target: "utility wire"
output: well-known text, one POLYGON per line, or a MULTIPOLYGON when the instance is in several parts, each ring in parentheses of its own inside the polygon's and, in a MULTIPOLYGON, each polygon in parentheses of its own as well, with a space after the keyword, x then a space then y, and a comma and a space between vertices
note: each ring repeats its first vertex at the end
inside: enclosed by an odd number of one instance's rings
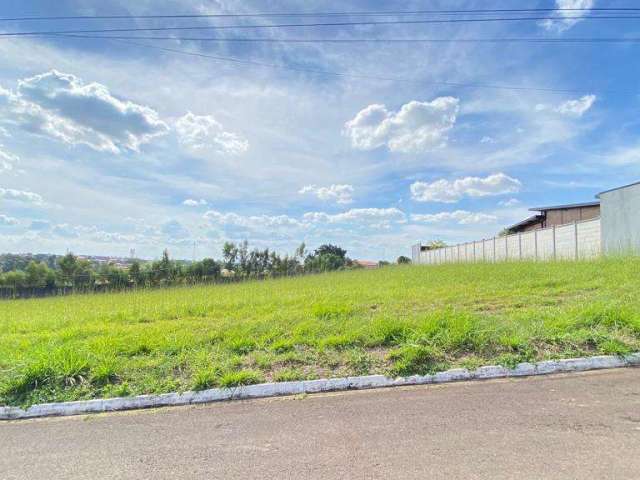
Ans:
POLYGON ((304 12, 270 12, 248 13, 190 14, 144 15, 92 15, 60 16, 36 16, 8 17, 0 18, 0 21, 39 21, 62 20, 98 20, 143 19, 169 19, 222 18, 252 18, 275 17, 328 17, 351 16, 392 16, 415 15, 454 15, 499 14, 541 13, 562 12, 574 13, 587 12, 621 12, 639 12, 640 8, 629 7, 615 8, 539 8, 517 9, 481 9, 459 10, 416 10, 404 11, 400 10, 380 11, 304 12))
POLYGON ((228 57, 217 56, 185 50, 181 50, 127 41, 113 40, 121 43, 143 48, 148 48, 157 50, 168 53, 209 59, 218 61, 276 69, 289 70, 305 73, 338 77, 397 82, 463 88, 481 88, 499 90, 526 91, 533 91, 553 93, 585 93, 581 90, 567 89, 558 89, 520 86, 511 86, 484 84, 428 81, 371 75, 349 73, 326 70, 314 69, 278 64, 274 64, 228 57))
POLYGON ((304 39, 300 38, 283 38, 219 37, 192 37, 170 36, 107 36, 74 34, 56 35, 51 34, 46 36, 62 36, 70 38, 76 38, 118 40, 153 40, 186 41, 245 43, 298 43, 302 44, 327 43, 347 44, 358 43, 544 43, 552 44, 573 43, 583 44, 596 43, 640 43, 640 37, 626 37, 562 38, 455 38, 450 39, 434 38, 357 38, 353 39, 321 38, 304 39))
POLYGON ((585 20, 640 19, 640 15, 609 15, 605 16, 577 16, 561 17, 557 16, 525 17, 477 18, 453 19, 401 20, 377 21, 320 22, 308 23, 265 24, 253 25, 228 25, 206 26, 160 27, 129 28, 107 29, 60 30, 15 32, 0 32, 0 37, 8 37, 50 35, 106 33, 115 33, 155 31, 211 30, 244 29, 256 29, 322 27, 357 26, 370 25, 403 25, 436 24, 491 22, 535 21, 552 20, 563 21, 573 19, 585 20))

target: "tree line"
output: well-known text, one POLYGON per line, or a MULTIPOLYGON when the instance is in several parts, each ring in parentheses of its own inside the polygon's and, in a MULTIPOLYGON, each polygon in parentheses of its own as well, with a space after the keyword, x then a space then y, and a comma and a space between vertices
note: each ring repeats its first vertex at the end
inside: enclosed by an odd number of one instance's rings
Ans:
POLYGON ((11 255, 11 264, 17 267, 0 274, 0 294, 4 297, 19 297, 42 296, 80 292, 122 290, 130 288, 227 282, 298 275, 339 270, 359 267, 347 255, 347 251, 341 247, 329 244, 322 245, 310 253, 303 242, 292 255, 282 255, 270 249, 250 249, 247 240, 239 243, 227 242, 223 246, 221 259, 207 258, 192 262, 171 259, 166 249, 160 259, 155 261, 132 261, 128 268, 112 264, 97 264, 69 253, 62 257, 44 256, 40 260, 32 259, 25 265, 11 255))

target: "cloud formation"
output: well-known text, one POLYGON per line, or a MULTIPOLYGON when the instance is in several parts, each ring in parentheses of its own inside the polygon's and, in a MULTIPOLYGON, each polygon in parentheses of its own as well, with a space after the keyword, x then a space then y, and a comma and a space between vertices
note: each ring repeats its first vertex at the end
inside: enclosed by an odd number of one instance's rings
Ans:
POLYGON ((352 147, 361 150, 371 150, 385 145, 390 151, 406 153, 419 153, 445 146, 448 140, 447 135, 449 131, 454 126, 459 109, 459 99, 452 97, 439 97, 430 102, 420 102, 415 100, 403 105, 398 112, 389 111, 384 104, 373 104, 360 111, 352 120, 347 122, 342 133, 350 139, 352 147))
POLYGON ((559 105, 555 110, 556 111, 561 114, 576 117, 581 117, 584 113, 590 109, 596 100, 596 96, 591 94, 592 95, 586 95, 578 99, 569 100, 559 105))
POLYGON ((214 210, 209 210, 202 216, 212 224, 222 226, 229 226, 242 227, 251 229, 260 228, 289 227, 298 227, 302 225, 299 221, 294 218, 284 215, 271 216, 267 215, 255 215, 245 216, 230 212, 225 213, 214 210))
POLYGON ((483 178, 479 177, 465 177, 452 181, 441 179, 430 183, 418 181, 412 184, 410 188, 412 199, 416 201, 423 202, 455 203, 465 197, 482 197, 499 195, 518 192, 522 185, 520 181, 501 172, 483 178))
POLYGON ((367 208, 351 209, 345 212, 336 214, 329 214, 322 212, 309 212, 304 214, 303 218, 305 222, 314 223, 345 224, 349 224, 373 227, 386 227, 393 223, 403 223, 407 220, 405 214, 399 209, 393 207, 391 208, 367 208))
POLYGON ((557 20, 544 20, 541 24, 544 28, 551 31, 555 31, 559 33, 566 31, 582 20, 582 18, 590 13, 590 9, 594 6, 596 0, 556 0, 556 8, 560 10, 552 12, 553 17, 564 17, 557 20), (586 10, 570 10, 572 9, 588 9, 586 10))
POLYGON ((561 103, 559 105, 553 106, 546 104, 537 104, 535 108, 538 111, 552 111, 570 117, 579 118, 592 107, 597 98, 596 95, 590 94, 589 95, 585 95, 577 99, 571 99, 561 103))
POLYGON ((81 79, 73 75, 52 70, 48 72, 18 81, 18 86, 15 93, 4 89, 0 89, 0 114, 4 119, 5 123, 14 124, 31 133, 48 137, 72 145, 83 144, 95 150, 113 153, 120 153, 124 150, 138 151, 141 145, 149 142, 154 138, 168 133, 169 128, 152 108, 113 96, 105 85, 96 82, 86 83, 81 79))
POLYGON ((17 219, 3 214, 0 214, 0 226, 13 226, 18 224, 19 223, 17 219))
POLYGON ((17 156, 12 154, 4 149, 0 143, 0 173, 13 170, 16 163, 18 163, 19 159, 17 156))
POLYGON ((452 222, 463 225, 490 222, 495 222, 498 218, 493 215, 481 213, 475 213, 463 210, 458 210, 450 212, 442 212, 434 214, 415 214, 411 215, 412 222, 429 223, 452 222))
POLYGON ((314 195, 319 199, 325 201, 334 201, 338 204, 348 204, 354 202, 352 197, 354 190, 353 185, 343 184, 333 184, 328 187, 318 187, 314 185, 309 185, 304 187, 299 190, 298 194, 305 194, 309 193, 314 195))
POLYGON ((23 191, 14 189, 10 189, 0 188, 0 199, 12 200, 26 203, 30 203, 36 205, 43 205, 44 203, 42 196, 36 193, 28 191, 23 191))
POLYGON ((185 206, 192 207, 203 206, 207 205, 207 201, 203 199, 198 200, 192 199, 187 199, 181 203, 185 206))
POLYGON ((196 115, 191 112, 189 112, 175 121, 175 127, 181 144, 196 153, 200 153, 210 151, 232 155, 238 155, 247 151, 249 147, 249 141, 236 133, 225 131, 222 125, 212 115, 196 115))

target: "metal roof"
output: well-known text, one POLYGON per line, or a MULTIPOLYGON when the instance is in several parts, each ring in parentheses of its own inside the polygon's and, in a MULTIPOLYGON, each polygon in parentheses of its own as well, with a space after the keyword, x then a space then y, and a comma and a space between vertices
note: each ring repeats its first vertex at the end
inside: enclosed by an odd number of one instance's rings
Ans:
POLYGON ((507 230, 511 230, 534 222, 543 219, 542 215, 533 215, 517 223, 506 228, 507 230))
POLYGON ((604 194, 618 190, 638 185, 640 184, 640 180, 636 182, 625 185, 607 190, 601 192, 596 195, 596 198, 600 198, 600 195, 604 194))
POLYGON ((538 211, 542 212, 545 211, 562 209, 571 208, 576 208, 585 207, 596 206, 600 204, 599 200, 595 201, 581 203, 569 204, 551 206, 531 208, 530 207, 529 211, 538 211))

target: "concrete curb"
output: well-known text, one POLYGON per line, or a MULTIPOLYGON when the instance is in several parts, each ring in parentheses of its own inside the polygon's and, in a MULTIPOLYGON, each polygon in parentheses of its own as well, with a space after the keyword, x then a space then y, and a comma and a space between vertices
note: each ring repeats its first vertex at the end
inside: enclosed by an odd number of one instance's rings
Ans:
POLYGON ((393 379, 382 375, 378 375, 259 384, 228 389, 224 388, 216 388, 203 391, 104 399, 34 405, 25 410, 18 407, 0 407, 0 420, 8 420, 55 416, 65 416, 125 410, 206 403, 226 400, 247 399, 311 393, 429 384, 438 384, 458 381, 531 376, 570 372, 640 366, 640 352, 625 356, 598 356, 583 358, 543 361, 535 363, 522 363, 511 369, 500 366, 484 366, 472 371, 465 369, 454 369, 429 375, 417 375, 393 379))

